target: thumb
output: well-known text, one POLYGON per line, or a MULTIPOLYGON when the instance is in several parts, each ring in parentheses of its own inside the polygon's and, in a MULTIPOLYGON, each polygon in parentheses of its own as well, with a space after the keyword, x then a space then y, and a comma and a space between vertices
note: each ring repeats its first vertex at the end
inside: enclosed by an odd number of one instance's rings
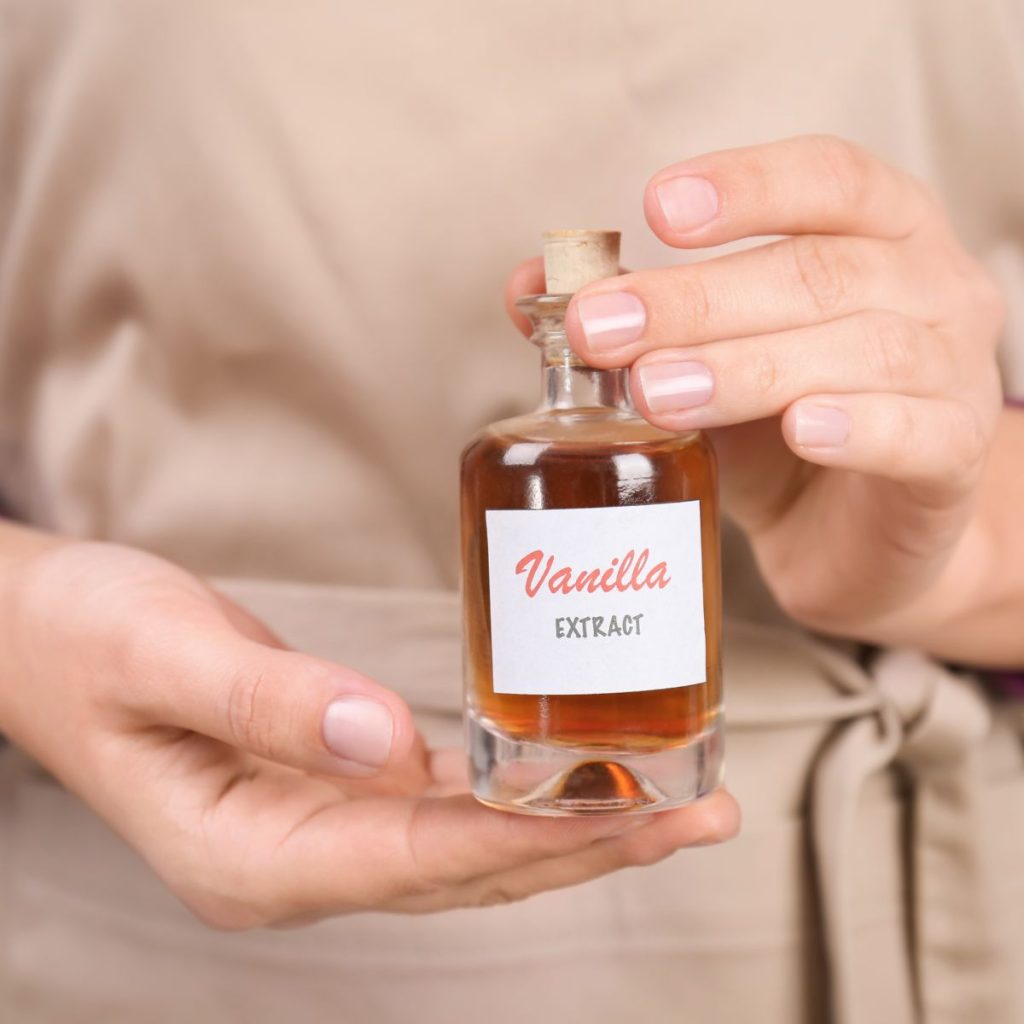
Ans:
POLYGON ((546 290, 542 256, 536 256, 521 262, 511 273, 506 280, 504 291, 504 299, 506 311, 517 328, 528 337, 533 332, 528 317, 516 307, 515 300, 522 295, 542 293, 546 290))
POLYGON ((158 670, 147 672, 145 707, 141 709, 149 723, 175 726, 203 734, 266 759, 321 774, 366 778, 401 767, 416 751, 416 730, 409 708, 400 697, 355 670, 302 653, 270 647, 228 631, 215 630, 176 647, 173 657, 166 658, 158 670))

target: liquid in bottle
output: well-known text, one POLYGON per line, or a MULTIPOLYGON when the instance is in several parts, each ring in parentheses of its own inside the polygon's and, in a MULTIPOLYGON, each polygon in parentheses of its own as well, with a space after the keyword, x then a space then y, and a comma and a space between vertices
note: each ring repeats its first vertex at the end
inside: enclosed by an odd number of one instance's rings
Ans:
POLYGON ((467 738, 474 795, 483 802, 502 809, 541 814, 583 814, 665 809, 698 799, 720 783, 722 767, 720 648, 721 609, 717 480, 713 449, 699 430, 678 435, 655 428, 638 415, 629 399, 627 370, 589 368, 573 354, 566 341, 563 316, 574 291, 589 281, 618 273, 618 232, 562 231, 544 234, 547 293, 517 300, 535 328, 531 340, 542 349, 542 401, 534 413, 489 425, 466 446, 460 466, 467 738))

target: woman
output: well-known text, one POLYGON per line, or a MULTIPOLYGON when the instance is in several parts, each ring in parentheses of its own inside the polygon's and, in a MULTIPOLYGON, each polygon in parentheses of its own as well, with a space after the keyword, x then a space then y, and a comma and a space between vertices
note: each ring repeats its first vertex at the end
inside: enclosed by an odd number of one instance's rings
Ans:
MULTIPOLYGON (((1024 537, 1016 527, 1022 417, 1002 409, 995 355, 1006 309, 1000 290, 1021 288, 1015 173, 1022 99, 999 3, 977 13, 869 4, 847 25, 801 5, 689 25, 674 5, 572 10, 520 4, 495 24, 474 7, 350 9, 99 3, 47 7, 8 0, 3 119, 2 491, 14 525, 3 526, 0 724, 8 736, 5 982, 18 1020, 256 1019, 443 1020, 457 1012, 518 1021, 529 1011, 576 1020, 669 1019, 683 1000, 689 1019, 904 1020, 942 1006, 949 1020, 1011 1020, 1012 900, 986 907, 987 858, 1020 855, 1020 829, 990 844, 1021 791, 1020 753, 1003 712, 935 661, 1019 666, 1024 537), (635 402, 659 426, 714 428, 728 504, 787 618, 815 630, 890 649, 879 661, 796 630, 760 586, 738 536, 725 553, 731 603, 729 783, 745 807, 744 837, 631 873, 607 873, 734 835, 739 812, 728 794, 649 820, 525 821, 472 805, 459 774, 455 538, 455 454, 472 429, 532 394, 530 356, 501 329, 496 289, 546 226, 622 225, 634 274, 589 286, 573 303, 572 344, 591 363, 634 366, 635 402), (901 878, 898 848, 905 777, 915 779, 916 855, 948 859, 901 878), (176 906, 156 877, 204 922, 229 931, 344 914, 297 933, 216 936, 176 906), (680 267, 681 252, 767 235, 783 241, 680 267), (967 118, 996 108, 1006 113, 983 134, 967 118), (899 901, 924 885, 912 930, 899 901), (461 907, 433 918, 374 915, 461 907), (525 904, 474 909, 555 889, 525 904)), ((512 273, 506 297, 539 288, 536 260, 512 273)))

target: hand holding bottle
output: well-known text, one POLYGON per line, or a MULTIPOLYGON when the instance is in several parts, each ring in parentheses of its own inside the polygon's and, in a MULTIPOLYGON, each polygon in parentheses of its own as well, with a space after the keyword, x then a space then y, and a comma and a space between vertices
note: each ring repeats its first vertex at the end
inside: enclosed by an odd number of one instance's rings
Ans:
MULTIPOLYGON (((784 234, 787 238, 687 265, 640 271, 593 283, 577 293, 566 314, 566 329, 575 352, 595 367, 630 366, 633 402, 653 424, 671 430, 709 429, 719 457, 725 507, 747 531, 775 597, 796 619, 815 628, 873 641, 909 643, 960 654, 957 639, 947 629, 969 601, 985 543, 972 524, 972 513, 1002 403, 995 354, 1004 306, 994 283, 958 242, 936 197, 927 186, 847 142, 831 137, 802 137, 767 145, 706 155, 662 169, 649 182, 643 198, 646 218, 659 239, 679 249, 697 249, 756 236, 784 234)), ((510 293, 533 291, 540 276, 532 260, 510 280, 510 293)))
POLYGON ((285 649, 262 624, 188 573, 156 557, 112 544, 64 542, 0 522, 0 728, 82 798, 137 849, 176 894, 203 919, 218 927, 234 929, 362 910, 426 911, 519 899, 543 890, 571 885, 624 866, 655 862, 684 845, 727 838, 737 827, 736 805, 722 792, 692 807, 655 816, 558 821, 508 815, 479 805, 468 795, 462 751, 426 752, 402 699, 351 669, 285 649))

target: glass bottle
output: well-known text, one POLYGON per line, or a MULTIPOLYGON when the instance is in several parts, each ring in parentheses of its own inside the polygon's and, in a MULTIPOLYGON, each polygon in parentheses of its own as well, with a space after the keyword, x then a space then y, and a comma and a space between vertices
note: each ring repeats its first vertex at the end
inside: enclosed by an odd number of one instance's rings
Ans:
POLYGON ((579 361, 567 344, 563 318, 573 290, 590 280, 618 272, 618 232, 546 232, 545 257, 549 293, 522 297, 516 303, 533 324, 532 341, 542 349, 542 400, 535 412, 489 425, 470 441, 462 454, 461 481, 466 727, 473 793, 485 804, 508 810, 549 815, 659 810, 693 801, 719 785, 722 769, 720 644, 721 620, 718 495, 714 454, 702 432, 668 433, 647 423, 630 404, 627 369, 597 370, 579 361))

